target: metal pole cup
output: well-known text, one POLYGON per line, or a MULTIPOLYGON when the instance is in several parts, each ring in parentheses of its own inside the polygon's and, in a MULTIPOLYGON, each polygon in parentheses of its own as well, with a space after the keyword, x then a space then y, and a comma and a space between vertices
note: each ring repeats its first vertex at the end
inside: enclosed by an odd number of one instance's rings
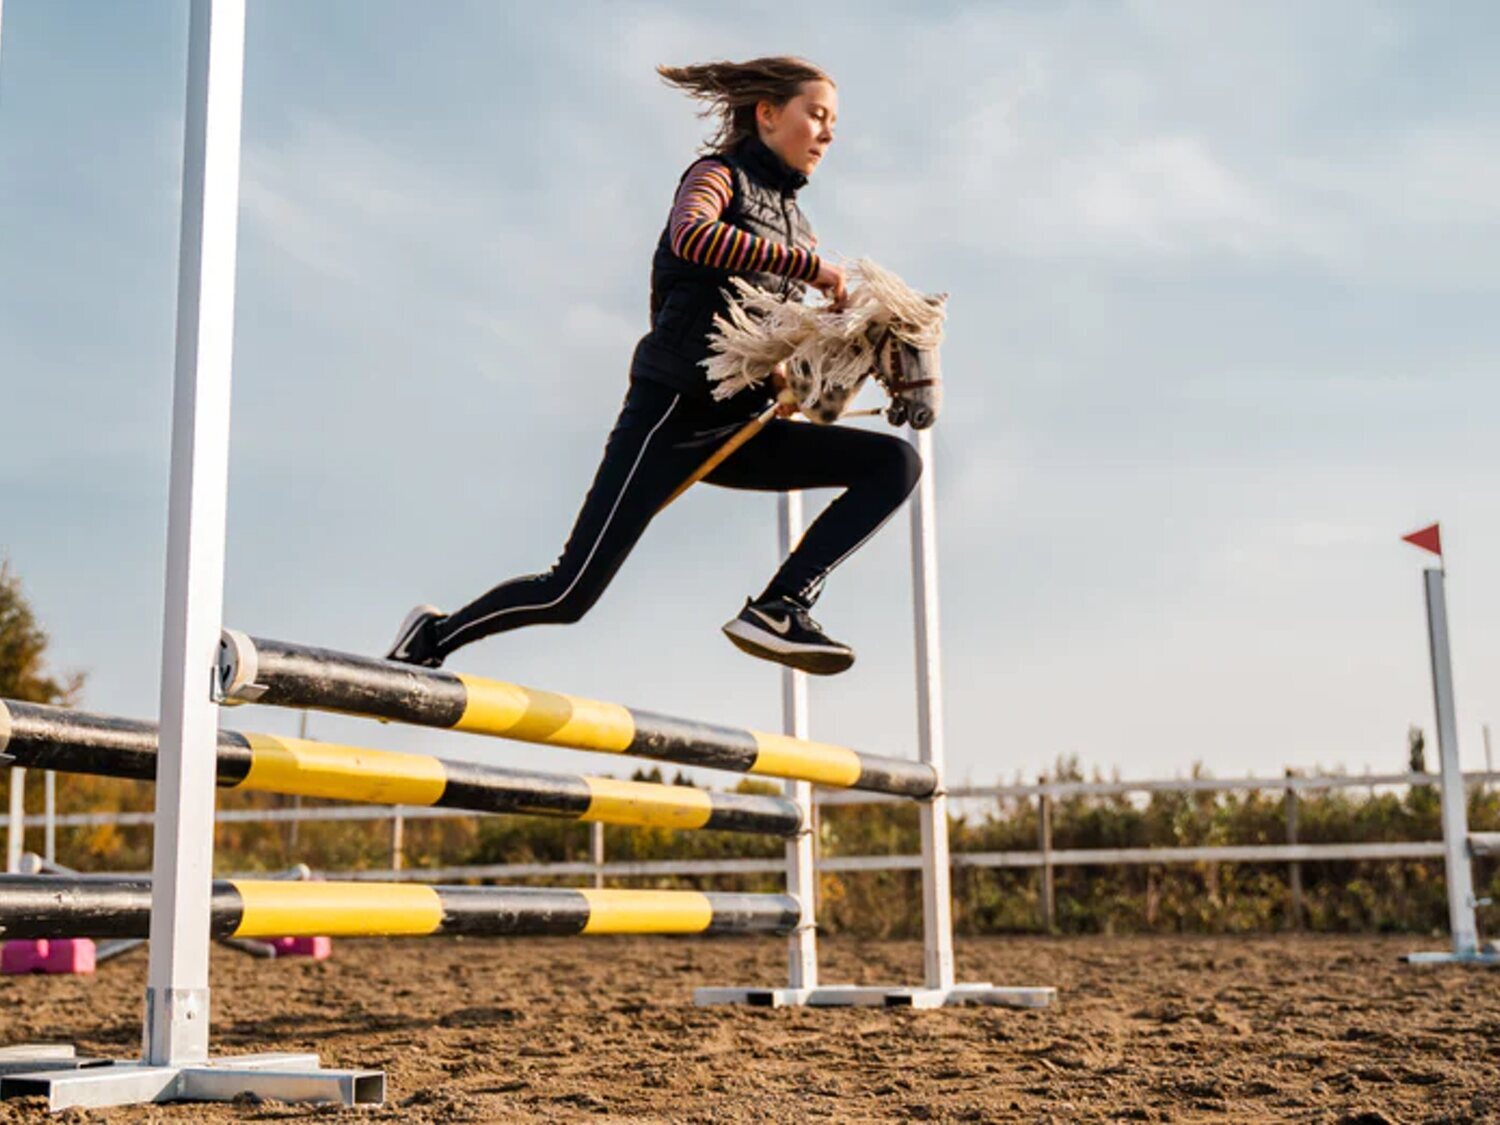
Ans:
POLYGON ((6 873, 18 873, 24 848, 24 795, 26 770, 19 768, 11 768, 8 776, 9 798, 5 868, 6 873))

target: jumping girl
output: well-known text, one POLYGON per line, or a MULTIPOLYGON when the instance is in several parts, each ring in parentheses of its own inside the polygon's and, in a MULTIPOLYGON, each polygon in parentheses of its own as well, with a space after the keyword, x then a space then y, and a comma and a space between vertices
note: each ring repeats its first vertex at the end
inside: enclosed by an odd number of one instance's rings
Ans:
MULTIPOLYGON (((704 369, 714 317, 726 311, 728 279, 735 276, 791 300, 801 300, 809 284, 839 304, 845 297, 845 271, 815 253, 816 240, 795 199, 832 144, 837 116, 837 87, 827 74, 801 58, 773 57, 657 69, 663 79, 703 103, 719 126, 706 151, 683 175, 651 264, 651 328, 635 348, 623 407, 562 555, 547 572, 508 580, 451 615, 423 605, 407 614, 387 659, 435 668, 459 648, 491 635, 534 624, 577 622, 595 603, 661 507, 711 454, 772 402, 773 389, 751 388, 716 402, 704 369)), ((785 491, 827 487, 844 490, 813 523, 767 586, 722 628, 738 648, 757 656, 821 675, 842 672, 854 662, 853 649, 828 637, 809 614, 830 572, 868 540, 905 500, 920 477, 921 461, 908 443, 890 434, 796 422, 780 415, 703 479, 733 489, 785 491)))

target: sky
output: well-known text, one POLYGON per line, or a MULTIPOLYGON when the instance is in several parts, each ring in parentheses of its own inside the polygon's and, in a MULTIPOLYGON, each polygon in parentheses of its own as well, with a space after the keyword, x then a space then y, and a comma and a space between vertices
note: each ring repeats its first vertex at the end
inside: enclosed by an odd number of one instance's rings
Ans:
MULTIPOLYGON (((1433 727, 1419 553, 1399 537, 1437 519, 1443 524, 1462 760, 1484 766, 1483 724, 1500 721, 1500 489, 1500 10, 1489 4, 1108 2, 768 5, 249 0, 225 622, 251 633, 362 653, 382 652, 408 606, 425 600, 453 608, 507 577, 546 568, 561 548, 623 394, 630 350, 646 326, 649 261, 678 177, 707 133, 688 101, 656 80, 653 65, 791 52, 817 60, 840 84, 838 139, 801 199, 827 251, 877 259, 923 290, 950 292, 945 412, 935 432, 947 750, 953 784, 1031 779, 1063 757, 1128 778, 1404 768, 1407 726, 1433 727)), ((49 634, 54 668, 87 673, 87 709, 147 718, 157 710, 188 5, 185 1, 4 0, 0 57, 0 545, 49 634)), ((733 650, 718 630, 775 567, 775 500, 698 487, 655 523, 603 600, 583 622, 492 637, 451 660, 456 670, 722 723, 779 729, 779 671, 733 650)), ((916 754, 908 523, 899 518, 834 575, 816 616, 860 655, 853 671, 811 685, 812 735, 879 754, 916 754)), ((315 716, 315 736, 537 768, 621 770, 614 760, 315 716)), ((246 708, 225 717, 232 726, 290 733, 295 716, 246 708)))

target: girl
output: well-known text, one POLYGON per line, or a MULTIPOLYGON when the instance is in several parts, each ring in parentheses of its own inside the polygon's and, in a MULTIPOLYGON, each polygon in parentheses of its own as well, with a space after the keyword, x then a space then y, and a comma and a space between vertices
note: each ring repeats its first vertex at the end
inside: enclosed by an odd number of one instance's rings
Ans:
MULTIPOLYGON (((770 405, 772 390, 752 388, 715 402, 704 369, 714 317, 727 309, 726 283, 732 275, 791 300, 801 300, 809 284, 839 304, 846 294, 844 270, 815 253, 816 240, 795 199, 832 144, 838 109, 835 83, 822 70, 799 58, 771 58, 657 69, 664 80, 703 102, 719 126, 704 155, 684 172, 652 260, 651 327, 635 349, 624 404, 562 555, 548 572, 508 580, 451 615, 423 605, 408 614, 386 659, 435 668, 459 648, 491 635, 531 624, 576 622, 596 602, 654 516, 681 483, 739 428, 770 405)), ((842 672, 854 663, 853 649, 827 636, 809 614, 830 572, 863 544, 900 506, 918 481, 921 462, 909 444, 897 437, 849 428, 803 424, 778 416, 704 479, 720 487, 772 491, 828 487, 844 490, 815 521, 763 591, 722 628, 747 653, 821 675, 842 672)))

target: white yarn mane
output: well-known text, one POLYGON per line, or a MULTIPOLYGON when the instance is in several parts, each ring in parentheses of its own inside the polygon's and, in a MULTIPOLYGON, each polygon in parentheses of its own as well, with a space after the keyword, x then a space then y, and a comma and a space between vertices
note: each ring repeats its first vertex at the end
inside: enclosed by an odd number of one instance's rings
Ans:
POLYGON ((849 269, 851 284, 845 309, 835 312, 826 304, 819 306, 789 301, 735 278, 727 317, 715 315, 710 347, 714 354, 702 362, 719 401, 765 381, 775 366, 785 363, 792 386, 809 390, 798 397, 808 406, 830 388, 850 392, 876 366, 871 328, 887 328, 897 338, 920 350, 937 349, 943 340, 944 302, 931 300, 907 285, 899 276, 867 259, 858 259, 849 269))

